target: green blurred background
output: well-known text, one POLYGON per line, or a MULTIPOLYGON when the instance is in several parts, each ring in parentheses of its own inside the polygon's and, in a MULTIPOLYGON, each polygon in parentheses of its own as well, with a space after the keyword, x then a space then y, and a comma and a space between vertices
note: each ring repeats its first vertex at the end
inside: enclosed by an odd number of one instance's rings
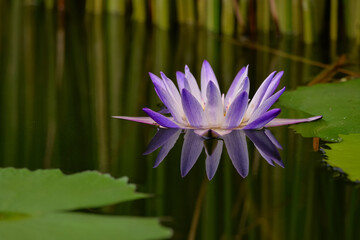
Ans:
POLYGON ((156 130, 152 127, 111 119, 112 115, 142 116, 142 107, 160 108, 159 102, 147 73, 163 71, 174 81, 176 71, 183 69, 186 63, 197 78, 202 61, 208 59, 218 77, 221 89, 227 89, 237 72, 243 66, 250 63, 251 95, 271 71, 285 70, 281 85, 293 90, 298 86, 355 77, 359 73, 360 13, 360 1, 260 0, 237 1, 227 0, 172 1, 168 0, 98 1, 17 1, 0 1, 0 167, 58 168, 67 174, 94 169, 117 177, 127 175, 141 192, 154 193, 154 198, 98 210, 108 214, 128 214, 144 216, 161 216, 164 224, 174 229, 174 239, 359 239, 360 231, 356 226, 360 219, 360 193, 358 185, 347 181, 339 172, 335 171, 324 162, 322 153, 313 151, 313 140, 303 138, 286 127, 277 128, 272 131, 284 148, 281 153, 286 169, 269 166, 249 142, 250 174, 243 180, 233 167, 225 151, 214 179, 209 182, 206 177, 203 153, 189 174, 182 180, 180 172, 181 139, 158 168, 152 169, 156 154, 143 157, 142 153, 156 130))

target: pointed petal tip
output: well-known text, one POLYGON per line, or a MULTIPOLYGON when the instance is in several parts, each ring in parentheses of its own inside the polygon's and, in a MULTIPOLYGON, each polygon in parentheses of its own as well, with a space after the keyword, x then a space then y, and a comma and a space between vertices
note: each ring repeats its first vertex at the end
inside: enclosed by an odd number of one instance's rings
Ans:
POLYGON ((157 124, 154 120, 149 117, 137 117, 121 116, 112 116, 112 118, 126 120, 136 122, 147 124, 153 125, 157 125, 157 124))
POLYGON ((276 118, 271 121, 264 126, 266 127, 273 127, 287 125, 302 123, 310 122, 315 121, 321 119, 322 119, 323 116, 321 114, 320 116, 316 116, 308 118, 298 119, 290 119, 276 118))
POLYGON ((148 73, 150 77, 150 78, 155 77, 157 77, 157 75, 151 72, 148 72, 148 73))
POLYGON ((205 59, 203 62, 203 64, 209 64, 209 62, 205 59))
POLYGON ((316 116, 308 118, 311 122, 312 121, 318 120, 323 118, 323 116, 321 115, 317 116, 316 116))
POLYGON ((160 70, 160 74, 163 79, 164 79, 168 77, 161 71, 160 70))
POLYGON ((153 83, 155 87, 160 87, 162 84, 161 78, 160 78, 156 75, 150 72, 149 73, 150 78, 153 83))

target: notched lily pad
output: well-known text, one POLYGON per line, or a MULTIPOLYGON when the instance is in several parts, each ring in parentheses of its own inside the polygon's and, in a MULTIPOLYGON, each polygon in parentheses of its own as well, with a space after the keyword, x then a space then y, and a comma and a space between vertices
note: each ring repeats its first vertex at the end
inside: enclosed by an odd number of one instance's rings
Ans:
POLYGON ((340 134, 360 133, 360 126, 359 122, 360 116, 360 79, 355 79, 342 83, 320 84, 309 87, 300 87, 294 91, 285 92, 280 98, 278 104, 284 111, 280 117, 294 117, 285 108, 299 111, 296 117, 307 117, 310 115, 323 115, 323 119, 318 121, 291 126, 295 131, 306 137, 319 137, 327 141, 336 142, 341 142, 340 134))
POLYGON ((344 140, 340 143, 329 144, 331 150, 326 150, 326 154, 328 158, 327 162, 333 167, 340 168, 343 172, 347 174, 348 178, 352 181, 360 182, 360 158, 359 160, 360 152, 360 134, 352 134, 348 135, 339 135, 344 140))
POLYGON ((92 207, 98 207, 121 202, 133 200, 146 197, 148 195, 135 192, 135 186, 127 183, 128 181, 126 177, 115 179, 107 174, 101 174, 95 171, 90 171, 69 175, 64 175, 60 170, 42 170, 30 171, 26 169, 19 169, 8 168, 4 169, 0 169, 0 212, 38 213, 63 210, 70 210, 87 208, 92 207))
POLYGON ((155 239, 171 237, 171 230, 160 225, 158 219, 154 218, 96 215, 95 214, 67 212, 65 211, 94 207, 99 207, 146 197, 146 194, 135 192, 135 186, 128 183, 127 178, 115 179, 107 174, 103 174, 93 171, 88 171, 71 175, 65 175, 58 170, 43 170, 31 171, 24 169, 5 168, 0 170, 0 239, 128 239, 155 239))

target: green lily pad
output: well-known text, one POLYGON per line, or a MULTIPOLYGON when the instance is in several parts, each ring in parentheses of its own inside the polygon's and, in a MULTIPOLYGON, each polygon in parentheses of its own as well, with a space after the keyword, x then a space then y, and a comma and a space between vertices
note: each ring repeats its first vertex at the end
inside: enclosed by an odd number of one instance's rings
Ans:
POLYGON ((115 179, 109 175, 91 171, 70 175, 65 175, 58 170, 43 170, 31 171, 24 169, 5 168, 0 170, 0 239, 127 239, 152 239, 165 238, 171 236, 171 230, 160 225, 158 219, 152 218, 101 215, 66 211, 92 207, 99 207, 146 197, 148 195, 135 192, 135 186, 127 183, 127 178, 115 179))
POLYGON ((332 150, 326 150, 326 154, 328 157, 327 161, 331 166, 339 168, 348 175, 348 178, 352 181, 360 181, 360 158, 359 160, 360 152, 360 134, 352 134, 348 135, 340 135, 343 140, 341 143, 328 144, 332 150))
POLYGON ((60 170, 44 170, 30 171, 26 169, 19 169, 8 168, 4 169, 0 169, 0 212, 38 213, 45 212, 65 210, 70 210, 93 207, 98 207, 107 205, 146 197, 147 195, 135 192, 135 186, 127 183, 127 178, 114 179, 109 174, 101 174, 95 171, 89 171, 71 175, 64 175, 60 170))
POLYGON ((296 110, 300 112, 296 117, 303 117, 319 115, 323 115, 323 119, 318 121, 291 126, 295 131, 306 137, 319 137, 327 141, 336 142, 342 141, 338 135, 341 134, 360 133, 360 126, 359 122, 360 116, 360 79, 355 79, 347 82, 326 84, 320 84, 309 87, 300 87, 294 91, 285 92, 280 98, 278 104, 285 112, 279 117, 294 117, 287 113, 286 108, 296 110))

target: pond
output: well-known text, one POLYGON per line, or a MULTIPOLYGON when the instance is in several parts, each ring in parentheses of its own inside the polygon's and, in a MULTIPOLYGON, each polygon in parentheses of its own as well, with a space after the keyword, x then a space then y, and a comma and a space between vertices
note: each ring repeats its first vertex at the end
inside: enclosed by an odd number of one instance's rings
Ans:
MULTIPOLYGON (((153 88, 148 72, 157 74, 161 71, 174 81, 176 71, 182 71, 187 64, 197 79, 204 59, 210 62, 218 79, 221 89, 228 89, 236 73, 249 63, 250 97, 261 83, 273 71, 285 70, 280 85, 292 90, 309 83, 328 66, 337 61, 339 55, 350 52, 349 61, 355 61, 359 56, 350 45, 322 44, 306 45, 291 38, 266 35, 260 35, 255 39, 238 39, 223 37, 194 27, 180 26, 177 30, 164 31, 114 15, 80 17, 69 15, 58 15, 41 9, 25 8, 13 8, 1 15, 0 32, 0 88, 1 92, 0 139, 1 167, 27 168, 31 170, 44 169, 59 169, 66 175, 92 170, 107 173, 116 178, 127 176, 139 192, 152 194, 149 198, 108 207, 78 208, 87 213, 158 217, 163 225, 172 229, 172 239, 359 239, 360 233, 357 224, 360 220, 360 194, 359 185, 348 180, 343 172, 332 168, 325 160, 325 154, 328 144, 320 140, 320 151, 316 145, 317 139, 303 137, 287 126, 271 128, 271 139, 264 132, 254 133, 234 132, 240 136, 209 143, 202 139, 191 142, 192 151, 198 151, 191 163, 183 163, 182 156, 185 135, 194 133, 179 131, 172 132, 162 139, 163 144, 168 143, 169 152, 163 160, 156 160, 159 152, 146 151, 151 140, 158 131, 156 127, 115 119, 113 115, 144 116, 143 107, 159 110, 162 106, 153 88), (232 159, 235 150, 249 156, 246 163, 232 159), (207 155, 215 152, 220 158, 212 165, 207 162, 207 155), (245 142, 246 149, 232 149, 229 145, 237 141, 245 142)), ((334 77, 340 78, 348 71, 359 71, 359 65, 351 65, 334 77)), ((2 231, 0 219, 0 236, 6 236, 2 231)))

